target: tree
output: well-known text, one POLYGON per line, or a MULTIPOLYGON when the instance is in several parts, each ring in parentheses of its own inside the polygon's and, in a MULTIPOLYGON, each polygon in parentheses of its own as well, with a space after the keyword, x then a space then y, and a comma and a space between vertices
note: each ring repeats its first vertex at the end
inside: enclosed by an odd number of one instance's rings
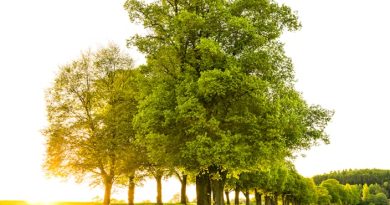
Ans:
POLYGON ((179 168, 174 168, 173 171, 174 175, 177 177, 181 184, 180 199, 180 203, 183 204, 187 204, 188 199, 187 198, 186 189, 188 177, 188 175, 185 171, 181 170, 177 169, 179 168))
POLYGON ((359 204, 361 200, 360 195, 360 190, 359 190, 357 185, 353 185, 347 184, 342 188, 344 188, 346 195, 345 204, 355 205, 359 204))
POLYGON ((141 22, 149 32, 144 36, 136 35, 129 40, 129 45, 135 46, 146 55, 147 64, 142 68, 152 86, 148 86, 148 93, 139 105, 140 111, 136 116, 135 125, 150 151, 155 150, 157 156, 164 156, 174 166, 196 173, 197 201, 199 205, 211 205, 211 189, 217 205, 223 204, 223 189, 227 173, 238 174, 245 171, 255 170, 290 155, 294 151, 310 147, 319 140, 329 141, 324 131, 332 113, 320 107, 308 105, 294 88, 294 78, 291 60, 285 56, 282 44, 277 40, 285 29, 295 30, 301 27, 296 16, 289 7, 265 0, 237 0, 233 1, 219 0, 190 1, 164 0, 147 3, 137 0, 127 0, 125 6, 132 22, 141 22))
POLYGON ((367 199, 367 204, 384 205, 388 205, 389 203, 387 198, 385 194, 383 193, 379 193, 374 195, 369 195, 367 199))
POLYGON ((303 178, 302 176, 302 185, 300 197, 298 199, 301 203, 302 204, 312 204, 317 202, 318 201, 318 197, 315 184, 313 180, 309 178, 303 178))
POLYGON ((287 205, 291 203, 294 205, 305 204, 313 204, 317 202, 318 200, 317 189, 312 179, 306 178, 298 174, 295 170, 291 170, 289 174, 289 176, 286 183, 286 188, 284 191, 283 201, 283 205, 287 205))
POLYGON ((316 192, 317 192, 318 200, 319 201, 317 201, 319 205, 327 205, 331 203, 331 196, 329 194, 328 190, 324 187, 318 186, 316 192))
MULTIPOLYGON (((117 175, 126 178, 122 184, 128 183, 128 204, 133 205, 134 203, 135 185, 144 177, 139 172, 144 163, 146 156, 145 150, 136 143, 135 132, 132 126, 133 117, 137 113, 138 109, 137 109, 139 98, 139 82, 142 77, 137 69, 116 69, 112 77, 112 88, 106 93, 111 93, 110 104, 106 111, 106 115, 104 124, 106 125, 106 129, 116 137, 114 138, 123 139, 114 145, 123 148, 117 151, 117 165, 119 171, 117 175)), ((100 86, 100 90, 104 91, 108 84, 106 83, 100 86)), ((100 80, 97 84, 101 83, 100 80)), ((100 62, 101 64, 105 62, 100 62)))
POLYGON ((105 190, 103 204, 109 205, 112 186, 116 178, 120 173, 121 165, 120 160, 125 152, 129 151, 129 140, 135 137, 130 124, 134 113, 135 104, 126 97, 128 86, 128 71, 132 66, 132 59, 120 51, 116 45, 111 45, 106 48, 99 49, 96 53, 89 52, 83 53, 80 58, 67 65, 61 67, 60 71, 57 75, 53 86, 49 88, 46 97, 47 102, 48 126, 44 132, 46 139, 46 154, 45 167, 48 172, 55 175, 64 177, 75 176, 79 181, 90 180, 96 184, 104 184, 105 190))
POLYGON ((382 187, 378 184, 370 184, 369 187, 369 193, 375 195, 379 193, 384 193, 386 192, 383 187, 382 187))
POLYGON ((320 175, 317 175, 313 177, 316 183, 316 184, 320 184, 324 180, 332 178, 338 180, 340 183, 345 184, 349 183, 350 184, 363 184, 367 183, 368 185, 377 183, 378 184, 384 184, 385 182, 390 180, 390 170, 372 169, 351 169, 347 170, 333 171, 332 172, 320 175))
POLYGON ((328 192, 331 197, 331 203, 333 203, 342 204, 345 200, 345 191, 343 188, 343 187, 337 180, 333 179, 329 179, 324 181, 319 185, 322 187, 326 188, 328 192))
POLYGON ((369 192, 369 188, 367 184, 365 184, 363 185, 362 194, 362 199, 363 201, 367 201, 368 199, 368 197, 370 193, 369 192))

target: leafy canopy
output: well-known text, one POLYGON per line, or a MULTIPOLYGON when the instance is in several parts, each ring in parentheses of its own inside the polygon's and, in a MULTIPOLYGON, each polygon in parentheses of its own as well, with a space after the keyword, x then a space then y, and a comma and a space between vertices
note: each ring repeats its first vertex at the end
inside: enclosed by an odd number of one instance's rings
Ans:
POLYGON ((79 59, 61 67, 52 87, 48 89, 46 96, 48 119, 49 124, 44 132, 47 145, 45 167, 49 173, 65 177, 74 176, 81 181, 91 176, 94 183, 102 183, 102 177, 105 184, 107 180, 112 182, 123 167, 121 161, 125 152, 129 152, 131 138, 135 136, 134 130, 129 126, 136 111, 136 105, 134 85, 134 72, 130 70, 133 60, 128 56, 122 53, 116 45, 111 45, 94 53, 90 52, 83 53, 79 59))
POLYGON ((134 124, 139 134, 139 138, 144 141, 149 150, 155 150, 151 158, 164 159, 172 166, 178 166, 197 172, 215 167, 239 172, 250 169, 255 169, 290 155, 293 151, 310 147, 319 140, 329 141, 324 131, 332 113, 318 106, 309 106, 293 86, 294 76, 291 60, 285 55, 282 44, 277 40, 284 30, 297 30, 300 26, 296 16, 289 7, 267 0, 164 0, 147 3, 137 0, 128 0, 125 4, 131 21, 141 23, 148 31, 146 35, 136 35, 129 39, 129 45, 135 46, 146 55, 147 63, 141 68, 150 85, 145 88, 145 97, 140 103, 140 110, 135 119, 134 124))

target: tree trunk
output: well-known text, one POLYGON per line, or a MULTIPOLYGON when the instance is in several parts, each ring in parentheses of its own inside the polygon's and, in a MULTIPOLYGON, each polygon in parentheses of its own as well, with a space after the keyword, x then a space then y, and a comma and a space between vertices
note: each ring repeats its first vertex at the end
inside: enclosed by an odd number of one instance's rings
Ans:
POLYGON ((187 175, 183 175, 181 182, 181 204, 187 204, 186 186, 187 182, 187 175))
POLYGON ((285 194, 283 194, 282 197, 282 205, 288 205, 288 201, 287 197, 289 197, 285 194))
POLYGON ((128 192, 128 205, 134 205, 134 199, 135 189, 134 174, 131 174, 129 177, 128 192))
POLYGON ((111 193, 113 182, 113 181, 112 177, 107 176, 105 177, 104 178, 104 182, 105 190, 104 194, 103 205, 110 205, 111 197, 111 193))
POLYGON ((224 191, 224 179, 219 179, 221 180, 212 180, 211 182, 213 194, 214 204, 217 205, 224 205, 224 199, 223 195, 224 191))
POLYGON ((250 205, 249 190, 250 189, 246 189, 244 193, 245 197, 246 201, 245 199, 246 205, 250 205))
POLYGON ((228 190, 225 190, 226 204, 229 205, 230 205, 230 201, 229 192, 228 190))
POLYGON ((257 189, 255 189, 255 195, 256 205, 262 205, 262 200, 261 202, 262 198, 261 200, 262 197, 262 194, 259 193, 257 189))
POLYGON ((235 189, 235 205, 239 205, 239 199, 240 189, 237 185, 235 189))
POLYGON ((292 203, 293 205, 297 205, 298 204, 295 198, 292 198, 292 203))
POLYGON ((157 183, 157 194, 156 203, 160 205, 162 204, 162 174, 156 174, 155 178, 157 183))
POLYGON ((279 193, 275 192, 274 195, 273 201, 273 205, 278 205, 278 201, 279 193))
POLYGON ((265 195, 265 205, 272 205, 271 198, 268 194, 266 197, 265 195))
POLYGON ((201 173, 196 176, 196 189, 197 201, 197 205, 211 205, 211 191, 209 175, 208 173, 201 173))
POLYGON ((297 205, 296 199, 294 198, 291 199, 292 205, 297 205))

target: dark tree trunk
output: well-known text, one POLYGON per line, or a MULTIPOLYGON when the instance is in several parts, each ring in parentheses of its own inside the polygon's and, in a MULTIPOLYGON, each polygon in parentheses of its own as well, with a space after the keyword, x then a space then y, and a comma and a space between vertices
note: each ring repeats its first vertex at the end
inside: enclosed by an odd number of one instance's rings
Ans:
POLYGON ((156 203, 160 205, 162 204, 162 174, 156 174, 155 178, 157 183, 157 194, 156 203))
POLYGON ((128 192, 128 205, 134 205, 134 201, 135 187, 134 176, 133 174, 129 176, 128 192))
POLYGON ((270 196, 268 195, 266 196, 265 197, 265 205, 272 205, 272 202, 270 201, 272 201, 270 196))
POLYGON ((261 202, 262 198, 262 194, 260 194, 256 188, 255 190, 255 195, 256 205, 262 205, 262 200, 261 202))
POLYGON ((240 189, 237 185, 235 189, 235 205, 239 205, 239 199, 240 189))
POLYGON ((229 192, 228 190, 225 190, 226 204, 229 205, 230 205, 230 201, 229 192))
POLYGON ((287 197, 289 197, 285 194, 283 194, 282 197, 282 205, 288 205, 288 201, 287 197))
POLYGON ((216 205, 224 205, 224 199, 223 195, 224 191, 224 179, 219 179, 221 180, 212 180, 211 185, 212 183, 212 187, 214 203, 216 205))
POLYGON ((196 191, 197 201, 197 205, 211 205, 211 189, 209 175, 208 173, 201 173, 196 176, 196 191))
POLYGON ((273 205, 278 205, 278 203, 279 193, 275 192, 274 195, 273 201, 273 205))
POLYGON ((294 197, 292 198, 291 199, 292 205, 298 205, 297 201, 294 197))
POLYGON ((113 182, 113 181, 112 177, 106 176, 104 179, 105 192, 104 193, 103 205, 110 205, 111 197, 111 193, 113 182))
POLYGON ((213 180, 210 180, 211 187, 212 193, 212 199, 211 204, 214 205, 215 205, 216 199, 216 194, 215 185, 213 185, 213 180))
POLYGON ((245 197, 246 201, 245 199, 246 205, 250 205, 249 191, 247 188, 244 193, 245 197))
POLYGON ((186 188, 187 180, 187 175, 183 175, 182 177, 181 184, 181 204, 187 204, 186 188))

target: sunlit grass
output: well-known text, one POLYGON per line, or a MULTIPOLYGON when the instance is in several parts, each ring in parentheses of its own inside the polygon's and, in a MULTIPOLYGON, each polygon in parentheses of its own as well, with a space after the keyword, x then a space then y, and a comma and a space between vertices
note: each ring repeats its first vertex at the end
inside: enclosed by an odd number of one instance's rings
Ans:
MULTIPOLYGON (((0 205, 100 205, 103 203, 99 202, 42 202, 30 201, 32 202, 24 201, 19 200, 21 201, 12 200, 14 201, 9 200, 5 201, 0 200, 0 205)), ((137 205, 156 205, 156 203, 134 203, 137 205)), ((111 205, 127 205, 127 203, 111 203, 111 205)), ((178 205, 181 203, 164 203, 164 205, 178 205)), ((195 203, 189 203, 189 205, 195 205, 195 203)))
POLYGON ((16 200, 0 200, 0 205, 29 205, 26 201, 16 200))
MULTIPOLYGON (((0 200, 0 205, 101 205, 101 203, 95 202, 47 202, 39 201, 41 202, 35 201, 31 201, 13 200, 0 200)), ((112 205, 114 205, 113 202, 112 205)), ((119 205, 118 203, 117 205, 119 205)))
POLYGON ((48 202, 29 202, 28 205, 53 205, 56 203, 48 202))
MULTIPOLYGON (((103 203, 93 202, 29 202, 28 205, 100 205, 103 203)), ((112 202, 111 205, 114 205, 112 202)), ((2 204, 0 203, 0 205, 4 205, 2 204)))

